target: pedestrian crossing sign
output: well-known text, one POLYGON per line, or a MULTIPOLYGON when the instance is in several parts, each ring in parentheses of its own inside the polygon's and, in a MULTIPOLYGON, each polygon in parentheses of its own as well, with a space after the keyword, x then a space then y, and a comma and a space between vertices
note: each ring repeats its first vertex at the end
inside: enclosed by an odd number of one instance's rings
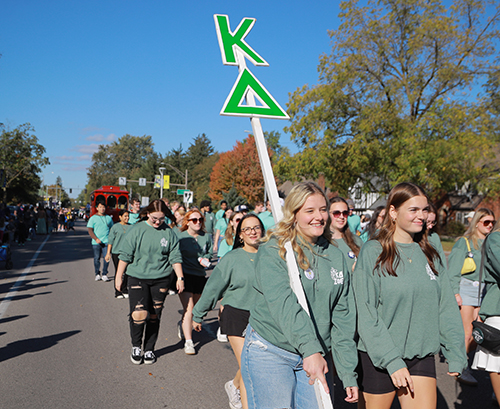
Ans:
POLYGON ((254 117, 280 119, 289 119, 288 115, 254 75, 245 67, 239 75, 230 93, 225 102, 220 114, 228 116, 235 116, 254 117), (251 92, 255 103, 251 105, 247 96, 251 92))

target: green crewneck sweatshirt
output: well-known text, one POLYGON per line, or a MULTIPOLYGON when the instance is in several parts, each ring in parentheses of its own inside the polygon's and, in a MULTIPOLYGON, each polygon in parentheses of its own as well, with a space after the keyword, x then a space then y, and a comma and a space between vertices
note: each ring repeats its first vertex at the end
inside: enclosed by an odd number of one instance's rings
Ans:
POLYGON ((120 254, 127 230, 133 226, 129 224, 122 225, 121 223, 115 223, 110 230, 108 238, 108 245, 111 245, 111 254, 120 254))
POLYGON ((483 320, 492 316, 500 316, 500 290, 499 286, 500 280, 500 232, 498 231, 489 234, 485 242, 485 257, 483 271, 484 282, 486 283, 486 293, 482 301, 480 309, 480 315, 483 320))
MULTIPOLYGON (((467 244, 464 237, 461 237, 454 245, 448 259, 448 273, 454 294, 459 294, 460 282, 462 276, 461 271, 464 261, 467 256, 468 252, 467 244)), ((478 249, 474 248, 472 240, 468 239, 472 254, 473 254, 473 258, 477 268, 474 272, 463 275, 463 277, 469 280, 475 281, 479 281, 479 269, 481 261, 481 247, 484 240, 478 240, 478 249)))
MULTIPOLYGON (((337 244, 339 249, 342 253, 345 259, 349 269, 349 272, 353 273, 352 272, 357 258, 354 253, 345 241, 345 239, 341 238, 343 239, 334 239, 333 241, 337 244)), ((359 237, 353 235, 355 241, 357 245, 361 248, 363 244, 363 243, 359 237)))
POLYGON ((308 303, 311 317, 303 310, 291 288, 286 262, 280 257, 277 240, 273 238, 259 247, 256 260, 255 301, 250 311, 250 323, 257 333, 269 342, 290 352, 298 354, 305 358, 315 353, 325 354, 331 350, 337 372, 345 387, 357 386, 355 369, 357 365, 357 353, 354 340, 356 317, 355 306, 350 284, 350 274, 343 256, 339 249, 321 236, 313 247, 314 255, 304 246, 304 251, 310 263, 310 268, 304 271, 299 267, 300 277, 308 303))
POLYGON ((367 352, 375 367, 385 369, 391 374, 406 366, 403 359, 422 358, 439 352, 440 348, 448 362, 449 372, 461 372, 467 367, 464 339, 464 332, 460 313, 447 276, 441 263, 435 263, 439 275, 433 273, 422 250, 417 243, 404 244, 396 243, 401 259, 396 269, 397 277, 373 271, 382 247, 377 240, 369 240, 362 248, 353 275, 353 284, 358 314, 359 350, 367 352))
POLYGON ((253 303, 255 294, 252 287, 255 277, 255 270, 254 261, 256 257, 256 253, 249 253, 240 247, 227 253, 216 266, 206 284, 201 297, 194 307, 193 314, 194 321, 201 323, 206 314, 215 307, 217 302, 222 298, 221 305, 229 305, 235 308, 249 311, 253 303))
POLYGON ((169 276, 173 272, 172 264, 177 263, 182 263, 182 256, 179 247, 179 242, 177 237, 173 231, 164 223, 157 229, 151 226, 146 221, 135 224, 127 233, 125 237, 119 259, 128 263, 127 271, 127 275, 144 279, 155 279, 169 276))
POLYGON ((185 231, 176 233, 179 240, 180 251, 182 255, 183 273, 198 276, 206 276, 205 268, 199 263, 198 258, 201 257, 211 259, 211 237, 206 233, 202 232, 195 238, 189 234, 187 230, 185 231))

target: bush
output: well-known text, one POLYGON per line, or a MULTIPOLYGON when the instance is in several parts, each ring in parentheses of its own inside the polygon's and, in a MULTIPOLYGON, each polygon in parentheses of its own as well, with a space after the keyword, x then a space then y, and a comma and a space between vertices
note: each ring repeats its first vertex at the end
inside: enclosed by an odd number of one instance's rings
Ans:
POLYGON ((455 237, 462 236, 466 230, 466 226, 463 224, 457 221, 449 221, 445 227, 444 231, 445 235, 455 237))

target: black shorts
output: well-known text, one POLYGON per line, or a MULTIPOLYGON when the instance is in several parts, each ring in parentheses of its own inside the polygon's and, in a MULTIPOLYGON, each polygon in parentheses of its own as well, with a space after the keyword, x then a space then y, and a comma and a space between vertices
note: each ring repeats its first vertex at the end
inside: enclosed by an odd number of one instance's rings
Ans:
POLYGON ((225 305, 222 312, 220 316, 219 322, 221 333, 229 336, 233 336, 244 337, 244 334, 249 321, 250 313, 249 311, 236 308, 229 305, 225 305))
MULTIPOLYGON (((366 393, 375 394, 383 394, 392 392, 397 389, 394 385, 388 372, 384 369, 376 368, 366 352, 359 351, 359 361, 357 370, 359 377, 358 381, 360 390, 366 393)), ((423 358, 403 359, 411 376, 419 376, 436 378, 435 359, 434 355, 430 355, 423 358)))
POLYGON ((188 274, 184 274, 185 285, 184 292, 187 292, 195 294, 200 294, 202 293, 206 283, 207 279, 207 278, 203 276, 199 276, 188 274))

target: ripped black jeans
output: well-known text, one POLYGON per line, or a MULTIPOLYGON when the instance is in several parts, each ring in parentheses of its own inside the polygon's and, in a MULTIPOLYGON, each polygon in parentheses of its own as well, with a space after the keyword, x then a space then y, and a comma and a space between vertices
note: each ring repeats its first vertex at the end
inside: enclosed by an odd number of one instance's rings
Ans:
POLYGON ((129 317, 131 338, 133 347, 142 347, 144 337, 144 351, 153 351, 158 337, 159 331, 161 314, 172 278, 176 274, 172 274, 164 278, 154 279, 141 279, 130 276, 128 278, 128 287, 130 311, 129 317))

